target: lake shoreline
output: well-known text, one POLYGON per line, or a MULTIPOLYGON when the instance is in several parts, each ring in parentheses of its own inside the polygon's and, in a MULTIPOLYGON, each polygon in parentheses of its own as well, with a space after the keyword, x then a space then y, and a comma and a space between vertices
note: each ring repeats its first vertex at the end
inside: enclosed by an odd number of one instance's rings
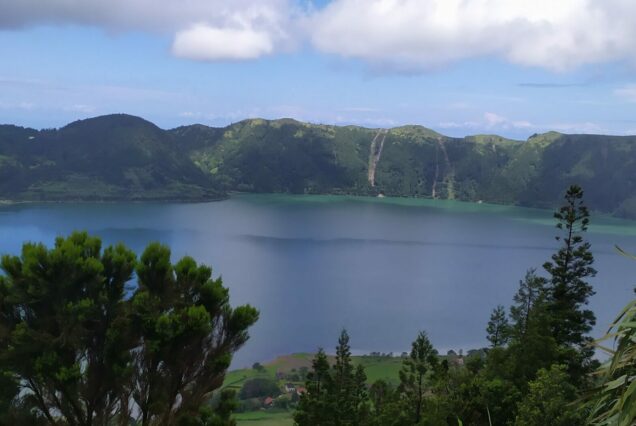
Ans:
MULTIPOLYGON (((8 198, 0 199, 0 206, 27 204, 77 204, 100 203, 108 204, 127 203, 145 203, 149 204, 162 203, 197 204, 220 201, 225 201, 235 196, 278 196, 301 197, 317 197, 326 196, 378 201, 390 204, 396 200, 426 201, 441 202, 456 202, 476 205, 506 207, 515 207, 540 210, 553 210, 559 207, 543 205, 539 206, 517 203, 507 203, 494 200, 467 200, 456 198, 434 198, 429 196, 387 195, 382 194, 376 195, 371 194, 336 192, 300 193, 280 192, 254 192, 228 191, 223 195, 219 196, 186 198, 178 197, 162 197, 142 199, 128 198, 101 199, 82 197, 74 199, 14 199, 8 198)), ((632 218, 592 209, 591 214, 604 216, 622 220, 636 221, 636 217, 632 218)))
MULTIPOLYGON (((94 199, 86 198, 53 200, 19 199, 0 199, 0 207, 27 205, 66 205, 77 204, 88 205, 93 204, 116 205, 121 204, 150 205, 175 204, 184 205, 194 205, 225 201, 235 198, 251 197, 256 198, 260 197, 274 199, 278 196, 287 200, 310 202, 322 202, 321 198, 334 198, 326 201, 343 201, 365 202, 406 207, 446 207, 451 208, 457 204, 467 206, 474 211, 489 212, 500 212, 509 209, 523 209, 540 213, 547 213, 550 221, 556 207, 540 207, 528 205, 505 203, 499 203, 495 201, 474 201, 468 200, 435 198, 424 196, 420 197, 408 196, 381 196, 349 193, 293 193, 275 192, 269 193, 229 191, 222 196, 216 197, 190 198, 178 198, 134 199, 121 198, 109 199, 94 199)), ((636 218, 617 216, 605 212, 595 210, 590 212, 593 217, 611 221, 632 222, 636 225, 636 218)))

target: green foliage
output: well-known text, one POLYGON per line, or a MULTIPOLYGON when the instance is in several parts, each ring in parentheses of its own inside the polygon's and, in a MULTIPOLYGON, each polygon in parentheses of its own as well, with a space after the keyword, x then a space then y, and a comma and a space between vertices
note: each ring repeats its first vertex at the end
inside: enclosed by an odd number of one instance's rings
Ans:
POLYGON ((498 305, 493 311, 487 326, 487 331, 488 335, 487 337, 493 348, 504 346, 508 341, 510 332, 510 328, 506 314, 505 309, 503 305, 498 305))
POLYGON ((344 329, 340 336, 334 365, 330 368, 325 352, 320 349, 313 362, 312 369, 308 374, 306 385, 306 392, 301 396, 295 416, 295 421, 299 426, 310 425, 347 425, 354 426, 367 424, 369 412, 366 384, 366 376, 361 366, 354 367, 351 361, 351 357, 348 334, 344 329))
POLYGON ((396 402, 396 389, 389 383, 383 380, 378 380, 369 387, 369 400, 370 398, 372 408, 371 417, 375 419, 377 424, 390 424, 397 418, 391 409, 396 402))
MULTIPOLYGON (((101 241, 84 233, 74 233, 67 238, 58 238, 51 250, 40 244, 26 243, 20 256, 3 256, 1 264, 4 275, 0 277, 0 359, 3 370, 2 380, 19 385, 20 392, 10 404, 43 417, 51 424, 87 425, 127 424, 130 415, 139 416, 140 425, 173 425, 199 416, 200 409, 213 391, 221 385, 232 355, 248 338, 247 329, 257 320, 258 312, 250 306, 230 307, 227 292, 219 279, 211 279, 211 269, 185 257, 174 266, 170 261, 170 250, 158 244, 150 244, 138 262, 135 254, 120 244, 102 250, 101 241), (132 298, 127 298, 126 291, 134 272, 139 284, 132 298)), ((9 394, 0 396, 0 402, 7 401, 9 394)))
POLYGON ((532 325, 536 323, 534 317, 542 314, 541 308, 545 302, 546 294, 546 287, 547 279, 536 275, 536 269, 529 269, 523 281, 519 281, 519 289, 513 298, 514 304, 510 309, 510 317, 514 325, 510 331, 513 337, 519 340, 523 340, 529 332, 532 325))
POLYGON ((224 195, 213 189, 209 178, 196 167, 187 155, 176 143, 172 135, 143 119, 123 114, 116 114, 74 122, 58 130, 48 130, 38 131, 0 125, 0 155, 6 157, 6 161, 0 161, 0 197, 9 199, 70 201, 77 200, 197 200, 218 198, 224 195))
POLYGON ((418 424, 422 418, 427 389, 427 380, 430 375, 434 373, 438 366, 438 356, 437 352, 433 347, 425 332, 420 332, 412 345, 411 351, 408 357, 403 360, 403 368, 400 373, 400 382, 399 391, 404 402, 407 421, 418 424))
POLYGON ((243 385, 239 394, 239 399, 244 399, 264 397, 268 396, 273 397, 277 396, 281 393, 278 384, 274 380, 266 378, 255 378, 247 381, 243 385))
POLYGON ((336 351, 335 363, 332 370, 332 380, 333 388, 330 392, 330 396, 335 399, 333 406, 334 414, 338 423, 356 425, 362 423, 366 414, 366 376, 363 368, 359 365, 356 369, 352 364, 348 333, 344 329, 341 333, 336 351))
POLYGON ((546 279, 536 275, 535 270, 531 269, 526 274, 525 279, 519 282, 519 288, 513 299, 514 303, 510 309, 510 341, 506 350, 489 354, 487 367, 492 375, 505 378, 513 382, 521 391, 526 392, 528 383, 535 378, 538 371, 543 368, 548 368, 559 359, 560 353, 557 341, 552 334, 553 321, 548 310, 546 279))
POLYGON ((306 384, 306 392, 301 396, 298 407, 294 416, 295 423, 300 426, 307 425, 331 425, 333 413, 330 408, 330 392, 333 387, 333 383, 330 371, 330 366, 325 352, 320 348, 312 363, 312 368, 308 374, 306 384))
POLYGON ((198 416, 196 415, 185 417, 181 417, 179 421, 179 426, 236 426, 236 422, 232 417, 232 412, 237 408, 238 404, 236 400, 234 390, 226 390, 220 392, 219 398, 213 406, 205 405, 200 408, 198 416))
MULTIPOLYGON (((543 267, 550 275, 549 280, 536 275, 535 270, 529 270, 520 284, 510 311, 510 325, 502 306, 497 306, 488 325, 489 339, 494 347, 489 353, 483 373, 486 383, 508 386, 507 396, 517 395, 505 404, 503 410, 490 410, 495 418, 506 419, 517 418, 516 423, 521 425, 544 424, 580 424, 581 415, 576 415, 575 409, 566 409, 560 406, 574 401, 589 384, 588 374, 593 366, 591 340, 587 335, 594 323, 594 313, 584 308, 594 291, 586 279, 596 273, 592 266, 594 260, 588 243, 582 237, 589 223, 589 213, 583 202, 583 193, 579 186, 571 186, 565 196, 565 203, 555 214, 558 229, 564 233, 556 238, 563 244, 543 267), (501 329, 509 339, 505 348, 501 343, 501 329)), ((469 401, 475 401, 477 397, 468 397, 469 401)), ((479 385, 480 392, 484 395, 483 388, 479 385)), ((464 415, 463 420, 470 418, 464 415)))
POLYGON ((142 255, 137 266, 138 288, 131 300, 131 313, 133 325, 141 337, 142 345, 133 355, 133 385, 132 396, 140 410, 142 424, 167 424, 182 417, 194 416, 213 390, 221 386, 225 372, 230 365, 232 354, 248 340, 247 329, 258 319, 258 312, 248 305, 233 309, 229 307, 229 295, 220 278, 212 280, 210 267, 197 265, 193 258, 185 257, 173 266, 170 261, 170 250, 166 247, 155 243, 148 246, 142 255))
POLYGON ((579 186, 573 185, 568 188, 565 197, 565 203, 554 215, 558 228, 563 234, 556 237, 558 241, 562 241, 562 246, 552 257, 551 261, 544 264, 544 268, 550 275, 547 298, 547 307, 552 323, 552 335, 558 345, 562 347, 564 359, 561 361, 566 364, 569 372, 576 381, 581 381, 591 369, 593 364, 592 360, 593 350, 590 337, 586 336, 595 324, 594 312, 585 308, 594 292, 592 286, 585 279, 596 276, 596 271, 592 266, 594 258, 590 250, 590 243, 584 240, 582 235, 587 229, 589 222, 589 212, 583 201, 583 191, 579 186))
POLYGON ((483 373, 477 374, 461 370, 454 373, 449 397, 451 410, 447 418, 451 419, 457 416, 464 422, 471 425, 499 425, 508 423, 520 397, 519 392, 512 382, 502 378, 490 377, 483 373))
POLYGON ((3 256, 1 266, 6 276, 0 277, 3 299, 2 328, 7 331, 6 342, 0 354, 3 363, 17 378, 26 395, 51 422, 54 411, 58 411, 72 424, 87 424, 94 417, 99 423, 108 420, 116 410, 130 374, 130 351, 135 347, 135 341, 130 332, 125 314, 124 290, 133 273, 136 255, 121 245, 101 250, 101 241, 84 233, 75 233, 66 239, 58 238, 50 251, 42 244, 24 244, 21 256, 3 256))
POLYGON ((15 379, 11 373, 3 371, 4 372, 0 372, 0 414, 0 425, 8 424, 7 414, 9 411, 14 399, 18 394, 19 387, 15 379))
POLYGON ((596 374, 600 379, 599 385, 591 394, 591 412, 588 420, 589 424, 600 426, 630 426, 636 422, 636 300, 629 303, 617 317, 607 334, 600 341, 613 340, 615 344, 614 350, 598 344, 598 347, 611 355, 610 359, 597 370, 596 374))
POLYGON ((571 426, 582 425, 584 416, 582 410, 572 404, 577 397, 577 389, 571 384, 565 366, 561 365, 553 365, 549 370, 543 369, 539 370, 536 379, 529 383, 529 392, 519 404, 514 426, 542 426, 546 425, 557 426, 571 426))

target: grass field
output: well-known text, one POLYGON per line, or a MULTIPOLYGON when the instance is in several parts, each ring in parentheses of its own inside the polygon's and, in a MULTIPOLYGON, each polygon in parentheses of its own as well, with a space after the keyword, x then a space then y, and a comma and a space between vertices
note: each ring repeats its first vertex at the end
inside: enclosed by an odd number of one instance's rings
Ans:
POLYGON ((293 426, 293 411, 269 411, 259 411, 235 414, 234 417, 237 421, 237 426, 293 426))
POLYGON ((398 357, 357 356, 352 357, 354 365, 360 364, 364 366, 367 377, 367 383, 371 384, 376 381, 381 379, 394 384, 399 384, 399 371, 402 365, 402 359, 398 357))

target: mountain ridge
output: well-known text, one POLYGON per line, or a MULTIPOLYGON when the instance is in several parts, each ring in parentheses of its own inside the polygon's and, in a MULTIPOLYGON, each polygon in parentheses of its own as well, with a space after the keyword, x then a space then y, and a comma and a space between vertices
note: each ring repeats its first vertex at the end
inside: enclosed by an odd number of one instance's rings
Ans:
POLYGON ((533 135, 524 141, 493 135, 472 135, 461 138, 450 137, 419 125, 407 125, 385 129, 305 123, 289 118, 273 120, 247 119, 220 128, 196 123, 165 130, 142 118, 126 114, 112 114, 75 121, 61 128, 39 130, 11 125, 0 125, 0 199, 21 201, 126 200, 204 201, 223 198, 231 191, 255 192, 317 193, 421 197, 489 202, 547 208, 558 206, 563 188, 573 183, 583 186, 591 209, 618 216, 636 218, 636 136, 587 135, 550 132, 533 135))

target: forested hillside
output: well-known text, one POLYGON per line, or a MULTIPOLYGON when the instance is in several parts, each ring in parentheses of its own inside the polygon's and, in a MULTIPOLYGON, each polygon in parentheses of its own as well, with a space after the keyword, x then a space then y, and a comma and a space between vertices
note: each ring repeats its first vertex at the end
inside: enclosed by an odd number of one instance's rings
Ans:
POLYGON ((492 135, 451 138, 420 126, 406 126, 389 129, 370 129, 353 126, 335 126, 308 124, 289 119, 269 121, 260 119, 247 120, 222 128, 195 125, 163 130, 142 119, 126 115, 110 115, 76 122, 57 130, 38 130, 0 125, 0 198, 11 200, 205 200, 221 198, 230 191, 352 194, 442 198, 501 203, 550 208, 558 205, 561 188, 573 183, 585 186, 590 209, 627 217, 636 217, 636 136, 568 135, 553 132, 532 136, 526 141, 515 141, 492 135))
POLYGON ((78 200, 150 200, 154 199, 193 200, 218 197, 219 193, 211 186, 208 177, 192 164, 188 157, 180 153, 171 136, 151 123, 139 118, 125 115, 113 115, 75 122, 57 130, 43 130, 39 131, 12 126, 0 126, 0 198, 14 200, 48 200, 55 201, 78 200))

